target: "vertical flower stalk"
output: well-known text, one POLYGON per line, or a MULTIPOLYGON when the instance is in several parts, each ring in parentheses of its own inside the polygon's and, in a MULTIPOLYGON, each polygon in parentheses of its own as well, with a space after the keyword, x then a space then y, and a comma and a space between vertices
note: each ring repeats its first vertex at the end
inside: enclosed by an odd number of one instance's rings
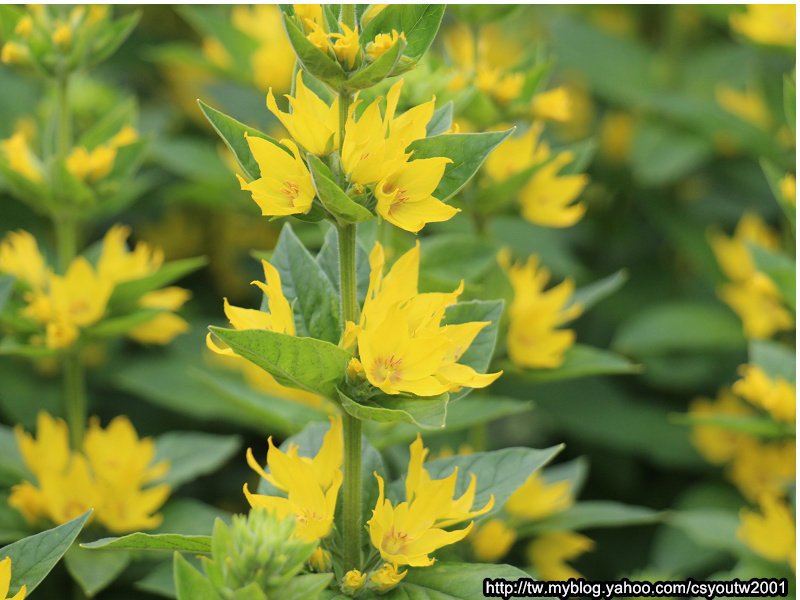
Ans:
MULTIPOLYGON (((343 509, 343 540, 344 570, 361 569, 361 537, 362 533, 361 512, 361 422, 355 417, 343 412, 344 461, 343 509)), ((340 291, 343 321, 358 322, 358 306, 356 290, 356 224, 345 224, 338 227, 340 274, 340 291)), ((346 88, 339 91, 339 152, 341 157, 346 122, 353 95, 346 88)), ((341 4, 341 19, 343 24, 352 29, 356 25, 355 4, 341 4)))

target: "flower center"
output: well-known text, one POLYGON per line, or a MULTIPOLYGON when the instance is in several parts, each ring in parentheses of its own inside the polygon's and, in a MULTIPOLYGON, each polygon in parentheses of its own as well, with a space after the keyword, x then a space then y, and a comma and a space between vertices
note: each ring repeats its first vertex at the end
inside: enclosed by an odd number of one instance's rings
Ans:
POLYGON ((286 196, 289 200, 293 202, 299 195, 299 186, 296 182, 289 180, 285 180, 281 193, 286 196))
POLYGON ((398 358, 392 355, 388 356, 380 357, 375 360, 372 371, 374 379, 383 382, 389 381, 395 383, 400 379, 401 375, 402 358, 398 358))
POLYGON ((386 553, 394 555, 400 555, 405 553, 406 546, 410 540, 409 539, 409 535, 405 532, 397 531, 392 527, 384 536, 382 542, 382 548, 386 553))

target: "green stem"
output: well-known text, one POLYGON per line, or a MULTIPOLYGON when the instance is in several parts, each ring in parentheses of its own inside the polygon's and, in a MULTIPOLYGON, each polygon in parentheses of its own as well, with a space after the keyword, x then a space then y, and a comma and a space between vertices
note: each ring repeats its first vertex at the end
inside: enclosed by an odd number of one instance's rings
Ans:
POLYGON ((356 22, 356 4, 341 4, 341 22, 346 25, 351 29, 355 28, 356 22))
POLYGON ((86 402, 85 374, 79 351, 73 348, 63 358, 63 375, 64 409, 70 433, 70 438, 73 449, 80 449, 82 445, 85 428, 87 407, 86 402))

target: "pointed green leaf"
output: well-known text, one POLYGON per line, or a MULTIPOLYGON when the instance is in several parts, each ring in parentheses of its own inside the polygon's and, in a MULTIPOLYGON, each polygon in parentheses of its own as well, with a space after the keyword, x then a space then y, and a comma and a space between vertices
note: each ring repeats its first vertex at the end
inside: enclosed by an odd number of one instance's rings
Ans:
POLYGON ((168 483, 173 491, 182 485, 204 475, 212 473, 218 469, 237 453, 241 444, 241 439, 237 436, 212 434, 201 432, 171 431, 156 437, 156 457, 153 462, 169 461, 169 470, 160 482, 168 483))
POLYGON ((641 372, 642 368, 625 357, 612 352, 581 344, 575 344, 565 352, 564 362, 561 366, 553 369, 528 369, 521 371, 512 365, 508 365, 509 371, 519 372, 526 380, 540 382, 573 379, 596 375, 633 374, 641 372))
POLYGON ((453 120, 454 105, 451 100, 442 106, 436 109, 427 125, 426 130, 427 137, 431 137, 448 132, 452 126, 453 120))
POLYGON ((104 61, 116 52, 117 49, 125 42, 138 23, 141 16, 141 12, 137 11, 117 19, 101 28, 93 41, 93 44, 90 55, 91 64, 98 64, 104 61))
POLYGON ((81 544, 82 548, 89 550, 98 549, 172 551, 206 554, 211 553, 211 536, 197 535, 163 534, 149 534, 138 532, 124 536, 104 538, 92 542, 81 544))
POLYGON ((11 295, 15 281, 15 277, 8 275, 0 275, 0 313, 2 313, 4 307, 11 295))
POLYGON ((337 397, 336 386, 342 381, 351 355, 343 349, 326 341, 310 338, 296 337, 264 330, 235 330, 216 327, 209 327, 211 334, 232 348, 235 353, 269 372, 281 384, 332 398, 337 397))
POLYGON ((756 340, 750 342, 748 352, 750 362, 756 365, 760 368, 771 378, 782 378, 788 381, 795 381, 796 375, 796 354, 794 350, 780 343, 768 340, 756 340))
POLYGON ((348 224, 356 223, 372 219, 373 215, 369 210, 352 200, 330 177, 330 172, 320 159, 313 155, 309 154, 308 163, 318 197, 323 206, 335 217, 339 223, 348 224))
POLYGON ((439 157, 447 157, 453 161, 447 165, 443 178, 432 195, 444 203, 464 187, 475 174, 488 156, 514 129, 510 129, 506 131, 496 132, 453 134, 444 134, 415 141, 409 147, 409 151, 413 151, 412 159, 439 157))
POLYGON ((130 553, 122 551, 91 551, 75 545, 68 550, 64 557, 65 566, 72 577, 80 586, 86 596, 91 598, 111 584, 127 567, 132 559, 130 553))
POLYGON ((445 9, 444 5, 436 4, 396 5, 392 4, 388 6, 375 16, 363 30, 361 36, 365 44, 373 40, 378 33, 390 33, 394 30, 405 35, 407 45, 404 55, 416 62, 423 56, 432 43, 438 31, 445 9))
POLYGON ((578 502, 568 509, 529 525, 523 526, 522 530, 525 535, 550 531, 576 531, 589 528, 604 528, 650 524, 660 521, 665 514, 650 508, 623 504, 622 502, 602 501, 586 501, 578 502))
POLYGON ((178 551, 174 556, 174 569, 175 589, 178 600, 219 600, 220 596, 216 591, 211 582, 188 562, 178 551))
POLYGON ((484 579, 515 581, 522 578, 530 578, 530 574, 516 567, 500 564, 458 563, 438 562, 431 567, 415 569, 410 569, 407 576, 395 589, 380 597, 389 600, 485 600, 484 589, 484 579))
POLYGON ((331 581, 333 577, 333 573, 320 573, 318 574, 303 574, 294 577, 281 587, 280 593, 282 600, 304 600, 317 598, 324 588, 325 589, 331 581))
POLYGON ((142 278, 124 282, 115 287, 109 302, 112 307, 123 306, 134 303, 146 293, 162 288, 174 282, 203 267, 207 262, 206 257, 196 257, 166 262, 159 270, 152 274, 142 278))
POLYGON ((628 274, 625 269, 621 269, 613 274, 581 287, 576 290, 573 296, 570 305, 580 305, 583 313, 591 307, 620 289, 628 279, 628 274))
POLYGON ((387 77, 392 72, 406 47, 406 42, 401 38, 396 41, 394 45, 376 60, 368 64, 353 74, 346 82, 346 86, 352 90, 357 90, 369 88, 379 83, 387 77))
POLYGON ((381 422, 402 422, 415 424, 421 427, 435 429, 445 427, 447 411, 448 393, 429 398, 424 398, 402 395, 393 396, 384 395, 362 402, 356 402, 340 391, 338 397, 345 411, 349 414, 359 419, 381 422))

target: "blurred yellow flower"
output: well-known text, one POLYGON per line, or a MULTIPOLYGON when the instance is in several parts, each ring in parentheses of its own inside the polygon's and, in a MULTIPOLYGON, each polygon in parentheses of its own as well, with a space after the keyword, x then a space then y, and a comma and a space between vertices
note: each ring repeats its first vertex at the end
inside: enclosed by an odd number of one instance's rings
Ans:
POLYGON ((343 33, 334 33, 330 34, 331 38, 335 40, 333 44, 333 50, 339 62, 345 65, 349 69, 353 69, 360 49, 358 26, 352 29, 343 23, 339 23, 343 33))
POLYGON ((569 92, 566 87, 560 86, 535 95, 532 101, 532 113, 534 117, 559 122, 568 122, 572 117, 573 110, 571 99, 569 92))
POLYGON ((779 188, 784 200, 790 205, 795 206, 796 202, 796 182, 794 174, 786 174, 779 182, 779 188))
POLYGON ((457 362, 488 322, 473 322, 455 325, 441 325, 447 305, 455 303, 462 290, 461 286, 451 293, 418 293, 418 286, 420 251, 418 244, 398 259, 384 278, 383 272, 385 260, 382 246, 377 243, 370 254, 370 282, 359 326, 348 322, 345 334, 345 346, 357 341, 364 374, 369 382, 387 394, 411 393, 420 396, 432 396, 466 387, 483 388, 493 382, 502 373, 480 374, 470 367, 457 362))
POLYGON ((478 525, 469 538, 475 558, 481 562, 496 562, 503 558, 508 552, 516 539, 516 533, 500 519, 492 518, 478 525))
POLYGON ((628 157, 632 146, 634 130, 634 117, 628 113, 622 112, 609 112, 603 118, 600 127, 600 137, 599 144, 600 153, 609 161, 616 164, 623 163, 628 157))
POLYGON ((30 149, 27 137, 23 131, 17 131, 10 138, 0 141, 0 153, 8 164, 9 168, 27 179, 36 183, 40 183, 44 180, 42 167, 38 159, 30 149))
POLYGON ((331 532, 338 493, 342 483, 343 440, 341 418, 331 418, 331 426, 325 435, 319 452, 312 458, 299 456, 297 446, 291 444, 284 453, 272 443, 272 436, 268 440, 267 464, 269 468, 268 474, 255 459, 250 448, 247 452, 247 461, 249 466, 264 479, 280 491, 286 493, 286 497, 264 495, 250 493, 248 483, 244 483, 244 493, 251 507, 275 511, 279 518, 294 516, 297 521, 296 535, 302 539, 312 541, 324 538, 331 532))
POLYGON ((10 556, 0 560, 0 600, 25 600, 27 593, 26 585, 20 586, 18 592, 13 596, 8 596, 11 582, 12 568, 12 560, 10 556))
POLYGON ((379 488, 379 495, 371 518, 368 523, 371 542, 385 561, 395 566, 404 565, 423 567, 432 565, 435 561, 429 555, 440 548, 457 542, 465 538, 472 529, 473 523, 460 530, 449 532, 442 529, 474 518, 491 510, 494 503, 493 496, 483 508, 471 511, 475 495, 476 480, 474 474, 465 493, 458 498, 454 498, 457 470, 445 479, 432 480, 422 464, 427 453, 419 436, 411 446, 411 455, 405 484, 406 490, 406 500, 394 506, 384 495, 384 480, 375 473, 379 488))
POLYGON ((117 534, 157 527, 161 521, 161 516, 153 513, 161 507, 169 495, 171 489, 166 484, 144 487, 162 478, 170 470, 167 462, 154 464, 155 446, 151 438, 139 438, 127 417, 117 416, 104 431, 96 418, 92 419, 81 451, 69 450, 67 423, 40 411, 37 420, 37 435, 35 439, 18 426, 15 430, 18 447, 26 465, 35 476, 37 483, 25 481, 13 487, 8 502, 32 522, 47 519, 57 524, 66 522, 94 508, 93 518, 109 531, 117 534))
POLYGON ((72 42, 72 30, 68 23, 56 23, 51 38, 54 44, 61 49, 65 50, 69 48, 72 42))
POLYGON ((392 30, 391 34, 384 33, 380 33, 370 42, 366 46, 365 50, 369 60, 374 61, 381 57, 387 51, 393 47, 399 39, 406 40, 404 32, 399 33, 395 30, 392 30))
POLYGON ((532 255, 525 264, 511 264, 510 254, 506 251, 499 256, 499 261, 506 271, 514 291, 514 296, 509 309, 508 352, 513 364, 526 368, 556 368, 563 364, 565 352, 572 346, 575 340, 574 330, 558 329, 581 314, 581 307, 571 302, 575 286, 569 278, 545 291, 550 275, 547 269, 539 265, 538 257, 532 255))
POLYGON ((796 8, 794 4, 779 5, 775 4, 749 4, 744 12, 735 12, 730 15, 730 26, 736 32, 758 43, 770 45, 795 46, 796 42, 796 8))
POLYGON ((11 65, 18 64, 24 64, 28 62, 30 58, 30 52, 28 47, 13 41, 9 41, 2 45, 2 50, 0 50, 0 62, 11 65))
MULTIPOLYGON (((531 167, 545 162, 550 157, 550 150, 548 144, 540 139, 544 127, 544 123, 536 121, 523 134, 509 136, 493 151, 489 155, 484 165, 484 172, 495 182, 503 181, 531 167)), ((508 129, 507 125, 497 125, 496 130, 508 129)))
POLYGON ((533 566, 539 579, 562 581, 581 578, 581 574, 571 567, 567 562, 593 549, 595 543, 586 536, 572 532, 551 532, 543 535, 535 539, 529 546, 527 552, 528 560, 533 566))
POLYGON ((324 18, 322 4, 293 4, 293 8, 295 13, 300 19, 302 23, 306 24, 310 22, 322 26, 324 25, 324 18))
POLYGON ((764 494, 758 500, 760 513, 743 508, 740 514, 740 525, 737 531, 737 537, 742 541, 752 550, 761 556, 773 562, 786 562, 795 568, 796 556, 796 525, 793 517, 794 511, 786 502, 775 496, 768 494, 764 494))
POLYGON ((504 510, 512 517, 526 521, 540 520, 570 508, 574 502, 569 481, 561 481, 550 484, 546 483, 539 472, 534 472, 521 487, 517 489, 507 501, 504 510))
POLYGON ((129 125, 122 129, 106 143, 97 146, 90 150, 82 146, 75 147, 66 158, 66 168, 76 178, 82 181, 96 182, 106 177, 112 170, 119 148, 134 143, 138 138, 138 132, 129 125))
POLYGON ((245 136, 251 152, 259 166, 261 177, 249 183, 239 175, 236 175, 242 190, 249 191, 253 199, 260 208, 263 216, 282 216, 307 213, 310 209, 316 193, 310 173, 296 145, 290 140, 284 139, 279 142, 291 151, 291 154, 267 140, 252 136, 245 136))
POLYGON ((114 285, 128 281, 144 278, 158 271, 162 265, 164 260, 163 252, 157 248, 152 248, 149 244, 139 241, 131 252, 128 247, 127 242, 132 230, 126 226, 115 224, 108 230, 103 239, 101 252, 97 265, 98 276, 114 285))
POLYGON ((9 232, 0 244, 0 273, 11 275, 35 289, 41 288, 45 285, 48 275, 48 269, 45 259, 40 251, 35 237, 28 232, 23 230, 9 232))
POLYGON ((144 323, 128 331, 127 336, 143 344, 155 344, 164 345, 169 344, 176 336, 189 331, 189 325, 184 319, 170 311, 178 311, 191 297, 191 292, 186 289, 173 286, 150 292, 141 297, 138 304, 143 308, 161 309, 163 311, 144 323))
POLYGON ((394 565, 390 563, 384 563, 381 567, 370 573, 367 588, 379 594, 382 594, 396 587, 407 575, 408 571, 401 571, 394 565))
POLYGON ((761 495, 766 493, 782 496, 794 485, 795 475, 795 441, 771 443, 764 443, 752 438, 747 437, 741 439, 732 462, 729 467, 728 476, 745 497, 752 501, 756 501, 761 495))
POLYGON ((580 220, 586 211, 584 203, 573 203, 588 184, 589 178, 586 174, 559 175, 559 171, 574 160, 573 153, 565 150, 535 172, 530 180, 521 191, 520 196, 523 217, 533 223, 545 226, 559 228, 572 226, 580 220))
POLYGON ((757 127, 766 130, 770 129, 772 122, 772 118, 761 94, 752 88, 741 91, 724 84, 719 84, 715 90, 717 102, 722 108, 757 127))
POLYGON ((27 14, 20 18, 17 22, 14 29, 14 34, 22 38, 27 40, 33 32, 34 28, 34 22, 31 16, 27 14))
POLYGON ((748 401, 755 406, 767 411, 775 419, 789 423, 794 423, 796 416, 796 389, 793 383, 779 377, 774 379, 767 376, 765 372, 755 365, 747 365, 740 366, 739 373, 742 377, 733 384, 732 389, 734 393, 748 401))
POLYGON ((291 85, 295 62, 294 51, 284 31, 279 7, 275 5, 256 4, 250 6, 236 5, 231 8, 231 21, 236 28, 258 42, 258 47, 251 56, 252 73, 254 82, 259 90, 265 90, 271 87, 281 92, 288 91, 291 85))
POLYGON ((361 20, 362 26, 366 27, 367 24, 371 21, 386 8, 389 4, 370 4, 367 8, 362 15, 361 20))
POLYGON ((302 70, 298 70, 294 96, 286 96, 292 108, 292 112, 284 112, 279 109, 271 88, 267 97, 267 106, 283 125, 295 141, 307 151, 318 156, 325 156, 339 146, 339 114, 338 97, 334 99, 330 106, 307 87, 303 81, 302 70))
MULTIPOLYGON (((720 465, 728 462, 735 456, 740 441, 747 436, 741 432, 714 425, 695 425, 692 429, 691 438, 694 445, 703 457, 711 463, 720 465)), ((717 415, 735 417, 746 417, 752 415, 753 411, 726 387, 719 391, 717 399, 699 398, 692 400, 689 406, 689 415, 700 417, 711 417, 717 415)))

